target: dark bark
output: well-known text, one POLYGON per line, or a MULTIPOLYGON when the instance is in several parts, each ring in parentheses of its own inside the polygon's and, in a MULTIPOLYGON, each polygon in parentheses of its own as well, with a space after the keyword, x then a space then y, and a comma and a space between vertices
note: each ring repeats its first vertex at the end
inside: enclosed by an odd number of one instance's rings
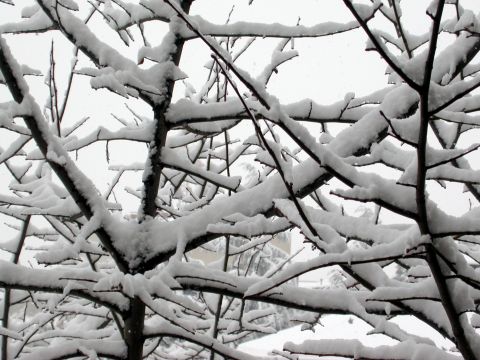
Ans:
POLYGON ((124 318, 124 337, 127 348, 127 360, 141 360, 143 356, 143 347, 145 339, 143 334, 145 315, 145 306, 140 298, 136 297, 131 301, 130 310, 124 318))
MULTIPOLYGON (((175 82, 173 78, 167 78, 165 84, 166 92, 163 100, 160 105, 155 105, 153 109, 155 122, 154 137, 150 144, 148 159, 150 167, 148 176, 146 176, 143 182, 144 186, 144 192, 141 205, 142 214, 139 220, 143 221, 147 216, 152 218, 156 216, 157 208, 156 202, 163 166, 161 162, 161 152, 165 144, 169 127, 168 129, 166 118, 166 112, 171 103, 175 82)), ((138 296, 131 301, 129 314, 124 319, 124 337, 127 347, 127 360, 141 360, 143 357, 143 347, 145 339, 143 335, 145 316, 145 305, 138 296)), ((176 36, 174 44, 174 51, 170 54, 172 62, 177 66, 180 64, 181 57, 185 41, 182 37, 176 36)), ((181 2, 182 8, 187 14, 191 6, 192 0, 186 0, 181 2)), ((131 271, 138 273, 143 273, 146 269, 142 266, 131 271)))
MULTIPOLYGON (((437 7, 434 15, 431 15, 433 20, 429 50, 424 70, 424 76, 423 83, 419 91, 420 99, 420 124, 417 151, 417 171, 416 194, 417 209, 418 217, 417 221, 421 234, 431 236, 428 218, 428 213, 426 205, 426 175, 427 171, 426 162, 426 157, 428 130, 430 120, 429 103, 430 84, 432 76, 433 67, 443 10, 445 4, 445 0, 440 0, 437 7)), ((435 249, 435 239, 432 239, 432 244, 426 245, 426 259, 439 293, 442 304, 450 323, 457 348, 466 360, 476 360, 476 356, 466 335, 458 312, 453 301, 453 294, 448 285, 447 280, 440 264, 440 260, 435 249)))
MULTIPOLYGON (((166 118, 166 112, 171 102, 175 80, 167 77, 165 85, 166 91, 162 104, 157 105, 153 107, 155 123, 154 137, 150 144, 150 148, 148 157, 150 167, 149 172, 143 181, 144 187, 144 193, 142 197, 142 202, 141 206, 142 214, 140 221, 143 221, 146 216, 151 217, 156 217, 157 206, 155 202, 158 192, 163 165, 160 160, 162 148, 164 147, 167 135, 168 129, 166 118)), ((174 50, 171 54, 171 59, 175 66, 179 66, 185 40, 181 37, 177 36, 174 43, 174 50)), ((188 13, 193 0, 186 0, 181 3, 183 12, 188 13)))

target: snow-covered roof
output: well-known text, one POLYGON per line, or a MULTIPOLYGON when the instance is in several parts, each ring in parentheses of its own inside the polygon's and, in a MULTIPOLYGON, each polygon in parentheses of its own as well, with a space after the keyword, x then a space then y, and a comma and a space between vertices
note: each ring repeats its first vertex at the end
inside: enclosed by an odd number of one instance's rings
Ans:
MULTIPOLYGON (((307 340, 348 339, 356 339, 366 346, 392 345, 396 342, 383 335, 375 334, 371 327, 363 321, 357 318, 351 316, 337 315, 328 315, 321 318, 321 325, 314 326, 314 331, 308 330, 302 331, 302 325, 298 325, 260 338, 245 342, 239 345, 238 349, 253 355, 264 356, 271 354, 272 350, 282 350, 285 343, 290 342, 299 344, 307 340)), ((402 327, 408 328, 413 333, 423 336, 428 336, 438 345, 446 348, 450 348, 451 344, 432 330, 427 328, 412 317, 403 316, 396 318, 396 322, 402 327)), ((325 357, 324 360, 341 359, 338 357, 325 357)), ((301 359, 307 359, 310 357, 301 357, 301 359)))

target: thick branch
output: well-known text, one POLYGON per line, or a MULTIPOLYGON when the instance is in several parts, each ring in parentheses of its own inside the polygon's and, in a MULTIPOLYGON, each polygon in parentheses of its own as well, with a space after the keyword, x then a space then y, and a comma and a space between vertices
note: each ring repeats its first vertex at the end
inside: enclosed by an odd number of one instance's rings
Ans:
MULTIPOLYGON (((39 148, 45 157, 48 163, 59 178, 82 212, 85 217, 89 220, 95 213, 94 204, 98 204, 101 198, 96 191, 90 181, 85 178, 69 158, 65 151, 63 155, 55 154, 63 157, 65 162, 56 161, 51 159, 49 152, 51 144, 56 142, 47 126, 39 109, 30 97, 28 90, 28 86, 23 78, 18 77, 19 72, 18 70, 19 66, 14 59, 4 39, 0 37, 0 67, 8 87, 14 99, 18 103, 22 103, 27 96, 30 105, 36 109, 32 109, 32 115, 24 116, 25 122, 39 148), (85 180, 81 189, 79 184, 82 180, 85 180)), ((111 237, 104 228, 99 228, 96 233, 105 248, 110 252, 118 267, 124 272, 128 271, 128 265, 113 245, 113 241, 111 237)), ((59 150, 61 148, 58 143, 55 150, 59 150)))

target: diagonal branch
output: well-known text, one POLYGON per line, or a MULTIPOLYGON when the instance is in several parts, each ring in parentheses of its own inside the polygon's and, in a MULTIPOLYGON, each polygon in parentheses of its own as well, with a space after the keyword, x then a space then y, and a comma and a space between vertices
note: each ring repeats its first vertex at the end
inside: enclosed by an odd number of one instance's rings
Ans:
POLYGON ((402 79, 407 84, 413 89, 418 90, 420 89, 420 85, 418 84, 408 76, 394 60, 387 50, 385 46, 381 42, 377 36, 375 36, 365 20, 361 17, 359 13, 355 8, 351 0, 343 0, 344 3, 361 26, 374 46, 375 49, 387 63, 402 79))
MULTIPOLYGON (((19 70, 19 65, 13 57, 4 39, 0 36, 0 68, 10 91, 15 101, 20 104, 25 101, 31 106, 32 115, 24 116, 25 122, 31 133, 33 138, 49 164, 61 181, 80 209, 86 218, 89 219, 97 212, 102 212, 102 216, 108 214, 103 205, 103 201, 96 190, 94 186, 76 166, 49 129, 38 106, 29 94, 28 86, 23 78, 17 75, 22 73, 19 70)), ((96 232, 102 244, 111 254, 120 270, 126 272, 129 268, 127 263, 119 252, 114 246, 112 238, 102 226, 96 232)))

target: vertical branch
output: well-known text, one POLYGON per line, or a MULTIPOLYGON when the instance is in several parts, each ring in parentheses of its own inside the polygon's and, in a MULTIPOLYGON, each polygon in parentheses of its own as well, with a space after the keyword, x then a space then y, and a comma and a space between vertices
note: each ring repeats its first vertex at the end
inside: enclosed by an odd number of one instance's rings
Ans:
MULTIPOLYGON (((166 112, 170 104, 172 98, 175 81, 172 77, 165 77, 162 84, 158 84, 160 89, 165 89, 165 94, 162 102, 154 106, 153 111, 155 124, 153 138, 150 144, 148 157, 143 178, 143 183, 144 187, 138 219, 141 223, 147 218, 155 218, 157 211, 156 200, 159 188, 161 175, 163 168, 161 161, 161 153, 162 149, 165 145, 168 129, 166 118, 166 112)), ((135 297, 130 304, 130 310, 124 318, 124 337, 128 349, 127 360, 140 360, 143 356, 143 346, 145 339, 143 332, 145 317, 145 305, 139 297, 135 297)), ((168 55, 175 66, 179 66, 185 41, 179 34, 175 34, 173 42, 171 45, 172 52, 168 55)), ((182 10, 188 12, 191 6, 192 0, 185 0, 181 2, 182 10)), ((144 273, 141 267, 134 272, 144 273)))
MULTIPOLYGON (((223 294, 220 294, 218 297, 217 309, 216 310, 213 327, 213 332, 212 337, 217 340, 218 334, 218 325, 222 312, 223 294)), ((226 235, 225 238, 225 249, 223 265, 222 269, 225 273, 228 269, 229 254, 230 240, 230 236, 226 235)), ((229 141, 228 130, 224 130, 224 135, 226 150, 226 154, 225 156, 227 176, 230 177, 229 149, 229 141)), ((210 356, 210 360, 214 360, 214 351, 211 351, 210 356)), ((228 190, 229 196, 231 195, 231 190, 228 190)), ((225 97, 226 95, 226 85, 225 87, 225 97)))
MULTIPOLYGON (((456 0, 454 4, 455 8, 456 15, 457 21, 461 19, 460 18, 462 14, 462 10, 460 4, 460 0, 456 0)), ((461 70, 459 75, 462 80, 464 79, 464 75, 463 70, 461 70)), ((460 35, 460 33, 456 33, 457 39, 460 35)), ((458 126, 461 127, 461 125, 458 126)))
MULTIPOLYGON (((212 147, 213 149, 213 135, 209 140, 209 149, 210 151, 208 151, 207 158, 206 170, 210 170, 211 164, 211 153, 212 147)), ((201 198, 204 196, 207 184, 208 183, 207 180, 205 180, 202 185, 200 193, 199 198, 201 198)))
MULTIPOLYGON (((424 70, 424 76, 422 85, 419 92, 420 98, 420 122, 417 151, 417 167, 416 198, 418 218, 417 222, 422 235, 431 235, 428 222, 428 215, 426 205, 426 175, 427 171, 426 162, 426 156, 428 128, 430 118, 429 111, 429 100, 430 84, 437 45, 441 21, 445 0, 440 0, 435 11, 435 14, 431 14, 433 21, 430 43, 424 70)), ((457 347, 466 360, 475 360, 476 357, 466 335, 460 319, 462 315, 458 314, 454 303, 452 294, 442 270, 436 251, 434 243, 426 245, 426 258, 439 292, 442 304, 444 308, 450 323, 457 347)))
MULTIPOLYGON (((167 123, 165 115, 171 101, 174 87, 175 80, 169 77, 164 79, 164 84, 160 84, 159 88, 166 89, 163 101, 159 104, 155 105, 153 109, 155 124, 153 139, 150 143, 149 153, 143 180, 144 190, 141 202, 139 217, 140 222, 144 221, 146 217, 155 217, 157 208, 155 203, 159 187, 161 174, 163 169, 160 159, 162 149, 165 145, 168 129, 167 123)), ((172 45, 173 52, 170 54, 171 60, 175 66, 179 66, 185 40, 176 33, 172 45)), ((193 0, 185 0, 181 2, 182 11, 188 13, 193 0)))
MULTIPOLYGON (((28 214, 23 222, 16 250, 13 256, 13 260, 11 261, 15 264, 18 264, 21 253, 27 234, 28 227, 30 223, 31 218, 28 214)), ((9 322, 11 293, 11 289, 5 287, 4 298, 4 304, 2 316, 2 326, 8 330, 9 322)), ((2 345, 0 351, 0 359, 8 359, 8 338, 6 335, 2 335, 2 345)))
POLYGON ((143 335, 145 316, 145 305, 139 297, 134 297, 130 303, 130 308, 127 315, 124 318, 124 332, 123 337, 128 348, 127 360, 141 360, 143 357, 143 347, 145 339, 143 335))
MULTIPOLYGON (((218 294, 218 299, 217 306, 215 314, 213 327, 213 331, 212 335, 213 339, 217 339, 218 335, 218 326, 222 311, 223 295, 224 294, 220 294, 219 296, 218 294)), ((227 235, 225 238, 225 249, 223 265, 222 269, 225 273, 228 269, 229 252, 230 240, 230 236, 227 235)), ((215 352, 211 350, 210 356, 210 360, 213 360, 215 352)))
POLYGON ((429 98, 430 84, 437 45, 441 20, 445 1, 441 0, 438 4, 433 20, 432 30, 428 54, 425 64, 423 82, 419 92, 420 98, 420 122, 417 152, 417 175, 416 194, 418 218, 418 223, 423 234, 429 234, 430 232, 428 225, 426 205, 425 195, 426 177, 426 153, 429 118, 429 108, 428 110, 429 98))
POLYGON ((60 138, 61 135, 60 128, 60 117, 58 103, 58 91, 56 82, 55 71, 55 67, 56 65, 54 55, 54 43, 53 38, 51 43, 50 60, 49 82, 50 98, 50 108, 52 121, 53 121, 57 128, 57 134, 60 138))

